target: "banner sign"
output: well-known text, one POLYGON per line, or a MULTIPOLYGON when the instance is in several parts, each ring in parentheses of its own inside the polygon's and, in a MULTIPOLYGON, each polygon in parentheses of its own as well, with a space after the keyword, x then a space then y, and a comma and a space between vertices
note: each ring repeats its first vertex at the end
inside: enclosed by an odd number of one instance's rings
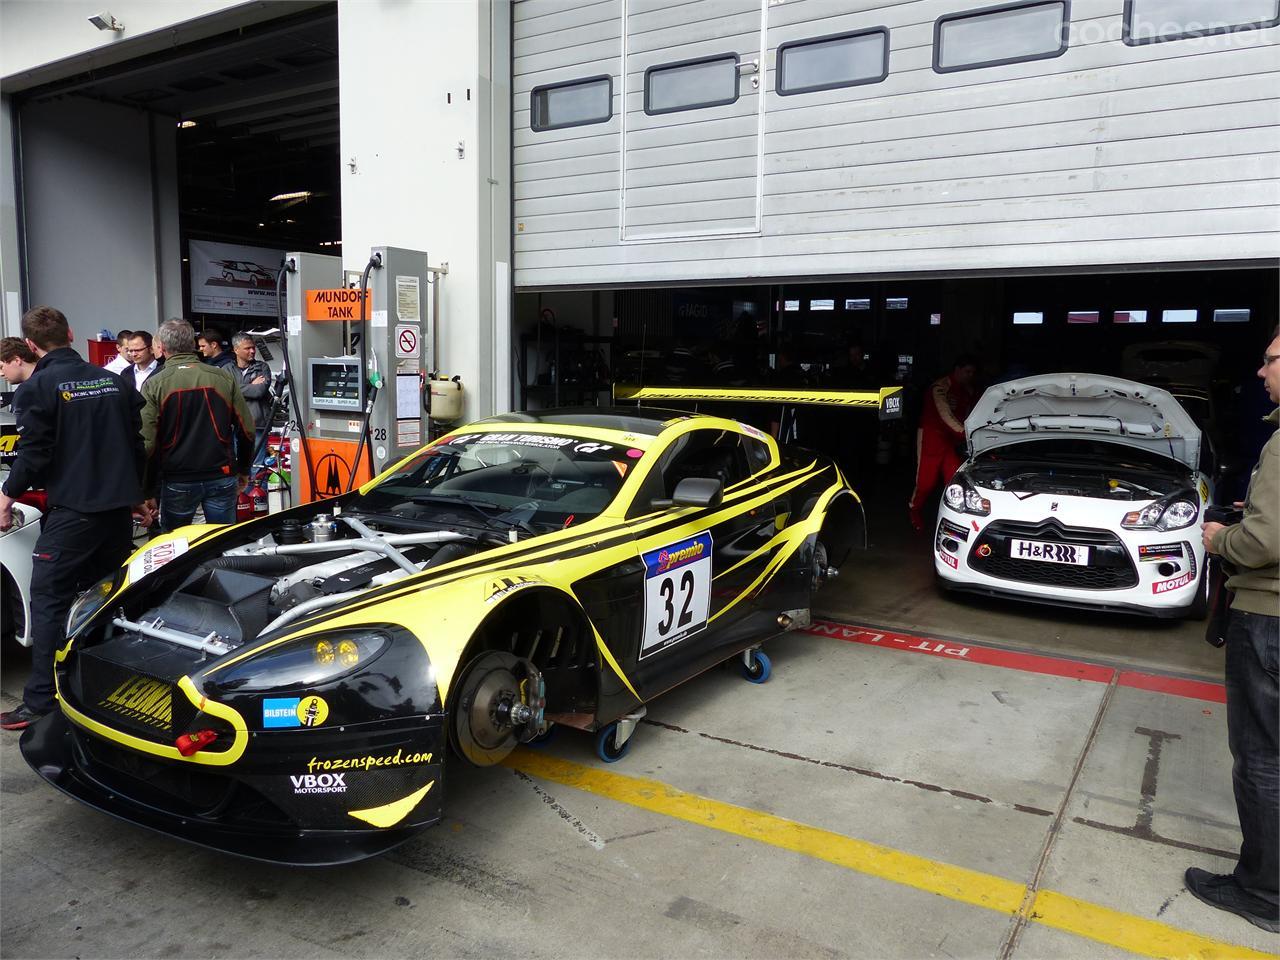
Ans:
POLYGON ((211 313, 254 316, 278 316, 278 309, 275 286, 276 276, 284 256, 284 251, 193 239, 189 241, 190 308, 193 313, 211 313))

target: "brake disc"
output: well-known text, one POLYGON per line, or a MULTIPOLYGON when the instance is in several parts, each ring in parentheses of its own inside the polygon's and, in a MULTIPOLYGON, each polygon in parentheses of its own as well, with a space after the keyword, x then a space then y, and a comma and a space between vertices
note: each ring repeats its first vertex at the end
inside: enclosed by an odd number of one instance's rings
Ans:
POLYGON ((532 663, 505 652, 490 651, 480 655, 468 665, 459 687, 459 698, 451 716, 451 732, 455 748, 466 759, 479 767, 497 764, 512 751, 517 743, 534 735, 542 722, 540 692, 542 688, 541 676, 532 663))

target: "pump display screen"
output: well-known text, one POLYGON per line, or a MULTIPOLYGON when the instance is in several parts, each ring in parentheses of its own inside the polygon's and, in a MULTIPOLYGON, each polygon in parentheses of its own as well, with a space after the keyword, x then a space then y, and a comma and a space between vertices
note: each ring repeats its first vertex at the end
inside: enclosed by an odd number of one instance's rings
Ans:
POLYGON ((359 411, 363 405, 363 392, 358 359, 345 359, 312 358, 310 362, 310 403, 312 408, 320 410, 359 411))

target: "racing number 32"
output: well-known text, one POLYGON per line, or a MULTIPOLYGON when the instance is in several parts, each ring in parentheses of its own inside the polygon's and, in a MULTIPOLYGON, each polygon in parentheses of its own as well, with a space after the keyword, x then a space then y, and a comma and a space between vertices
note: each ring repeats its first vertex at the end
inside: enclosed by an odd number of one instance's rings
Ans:
POLYGON ((705 628, 708 620, 712 569, 712 540, 709 533, 703 533, 643 554, 645 566, 645 629, 640 651, 640 658, 656 653, 705 628))

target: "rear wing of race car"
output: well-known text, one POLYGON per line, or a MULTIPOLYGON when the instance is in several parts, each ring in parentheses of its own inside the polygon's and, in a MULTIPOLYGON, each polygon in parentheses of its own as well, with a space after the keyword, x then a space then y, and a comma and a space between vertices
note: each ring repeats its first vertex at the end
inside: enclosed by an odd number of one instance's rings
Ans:
POLYGON ((697 403, 722 401, 739 402, 751 402, 789 405, 813 405, 878 410, 880 420, 901 419, 903 391, 902 385, 863 390, 839 389, 735 388, 660 386, 636 386, 615 384, 613 389, 615 401, 634 401, 638 402, 672 400, 697 403))

